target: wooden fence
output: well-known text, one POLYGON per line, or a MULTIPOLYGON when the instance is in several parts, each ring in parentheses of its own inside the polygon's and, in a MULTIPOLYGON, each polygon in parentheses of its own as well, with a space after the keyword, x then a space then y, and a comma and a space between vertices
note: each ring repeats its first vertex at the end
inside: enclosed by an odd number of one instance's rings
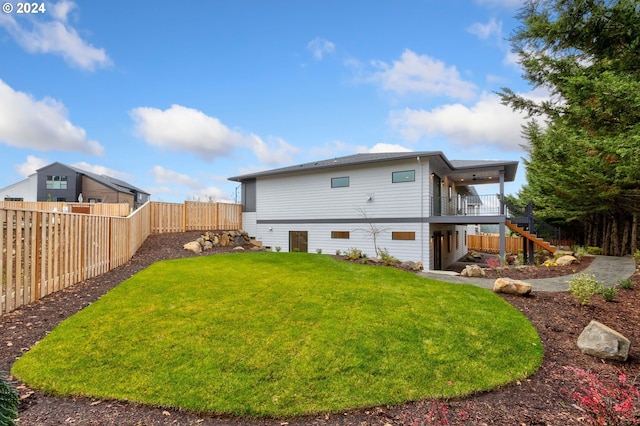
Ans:
POLYGON ((151 202, 151 233, 160 233, 183 232, 197 230, 235 230, 242 229, 242 206, 238 204, 198 202, 185 202, 184 204, 151 202))
POLYGON ((177 204, 148 202, 127 217, 72 213, 48 210, 51 206, 47 205, 47 211, 0 207, 0 316, 78 282, 97 276, 128 262, 151 233, 182 232, 189 230, 242 229, 241 206, 232 204, 194 203, 177 204))
POLYGON ((131 206, 127 203, 82 203, 60 202, 35 202, 13 201, 0 201, 0 209, 30 210, 49 211, 87 213, 97 215, 127 217, 131 212, 131 206))
MULTIPOLYGON (((499 235, 487 234, 480 235, 468 235, 468 249, 485 253, 499 253, 500 241, 499 235)), ((506 252, 508 253, 517 254, 523 247, 522 237, 506 237, 506 252)))

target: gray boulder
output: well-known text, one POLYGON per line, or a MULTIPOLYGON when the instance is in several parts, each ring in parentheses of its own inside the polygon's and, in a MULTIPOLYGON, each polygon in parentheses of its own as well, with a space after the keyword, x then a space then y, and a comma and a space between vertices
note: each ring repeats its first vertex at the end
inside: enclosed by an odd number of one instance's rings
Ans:
POLYGON ((603 359, 622 361, 626 361, 628 356, 630 345, 630 341, 623 335, 599 322, 592 320, 585 328, 580 335, 578 339, 577 344, 582 353, 594 356, 603 359))

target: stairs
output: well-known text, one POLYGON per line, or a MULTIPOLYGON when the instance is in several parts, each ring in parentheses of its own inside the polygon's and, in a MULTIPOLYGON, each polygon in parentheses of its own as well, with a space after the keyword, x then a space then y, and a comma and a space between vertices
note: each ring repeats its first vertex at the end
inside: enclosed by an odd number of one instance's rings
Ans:
POLYGON ((514 231, 522 236, 527 239, 534 242, 537 245, 548 251, 554 255, 557 250, 558 249, 554 246, 519 226, 515 223, 508 219, 507 218, 505 225, 510 229, 514 231))

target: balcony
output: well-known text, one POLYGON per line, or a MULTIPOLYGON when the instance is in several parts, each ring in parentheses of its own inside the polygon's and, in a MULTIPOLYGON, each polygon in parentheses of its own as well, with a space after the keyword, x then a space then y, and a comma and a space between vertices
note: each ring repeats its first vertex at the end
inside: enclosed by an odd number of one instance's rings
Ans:
POLYGON ((504 214, 501 208, 500 196, 496 194, 492 195, 455 195, 451 198, 447 197, 432 197, 431 202, 431 216, 454 216, 458 217, 463 216, 501 216, 504 214))

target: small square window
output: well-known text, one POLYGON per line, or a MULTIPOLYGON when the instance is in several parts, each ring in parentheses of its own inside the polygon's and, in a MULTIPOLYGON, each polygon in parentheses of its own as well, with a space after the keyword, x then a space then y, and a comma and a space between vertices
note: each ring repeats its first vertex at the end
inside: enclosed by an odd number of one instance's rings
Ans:
POLYGON ((415 170, 410 170, 406 171, 402 171, 394 172, 392 174, 392 183, 411 182, 415 181, 415 170))
POLYGON ((334 188, 345 187, 349 187, 349 178, 348 176, 346 177, 340 177, 332 178, 331 181, 331 187, 334 188))

